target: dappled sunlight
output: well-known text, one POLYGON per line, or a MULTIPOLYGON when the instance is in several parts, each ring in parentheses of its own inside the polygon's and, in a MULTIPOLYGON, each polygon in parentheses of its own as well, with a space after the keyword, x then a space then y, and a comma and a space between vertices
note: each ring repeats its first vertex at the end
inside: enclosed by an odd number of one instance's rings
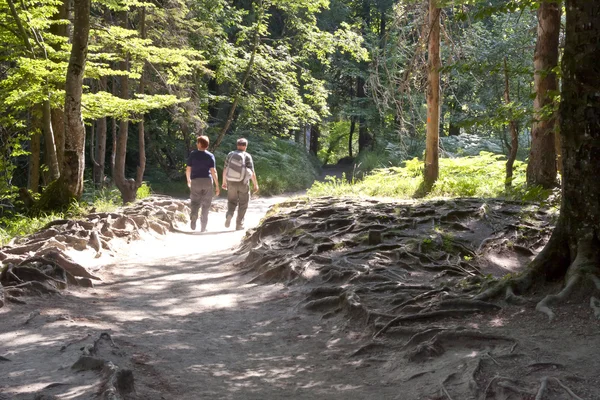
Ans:
POLYGON ((494 327, 500 327, 504 326, 506 322, 507 322, 505 318, 497 317, 498 318, 494 318, 489 322, 489 326, 494 327))
POLYGON ((4 348, 10 349, 11 348, 20 348, 20 350, 26 350, 30 348, 29 346, 33 346, 37 347, 42 346, 54 346, 66 337, 62 335, 55 336, 50 339, 42 334, 38 333, 33 333, 29 331, 21 330, 2 334, 0 334, 0 342, 4 348))

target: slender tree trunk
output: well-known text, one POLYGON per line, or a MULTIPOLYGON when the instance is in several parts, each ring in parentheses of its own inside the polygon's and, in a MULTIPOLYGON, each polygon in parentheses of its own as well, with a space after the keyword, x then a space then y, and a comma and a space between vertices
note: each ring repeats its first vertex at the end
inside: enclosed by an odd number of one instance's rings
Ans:
MULTIPOLYGON (((59 108, 52 108, 51 113, 52 127, 54 139, 53 142, 55 146, 56 158, 57 163, 60 169, 61 168, 64 160, 65 138, 65 125, 64 108, 57 107, 59 108)), ((52 18, 56 20, 65 20, 69 19, 69 13, 68 0, 64 0, 58 7, 57 12, 52 18)), ((68 37, 68 25, 62 24, 52 24, 50 28, 51 33, 57 36, 68 37)), ((60 84, 56 88, 60 90, 64 90, 64 84, 60 84)), ((55 50, 59 50, 59 46, 55 46, 55 50)))
MULTIPOLYGON (((135 180, 125 178, 125 171, 129 120, 121 120, 119 126, 119 132, 117 140, 114 172, 113 179, 120 192, 124 205, 135 200, 137 189, 135 185, 135 180)), ((123 74, 120 78, 121 99, 129 99, 129 77, 123 74)), ((126 11, 120 11, 121 27, 128 28, 128 17, 126 11)), ((121 71, 129 71, 129 57, 128 54, 120 64, 121 71)))
POLYGON ((424 172, 424 185, 426 190, 429 190, 438 179, 439 171, 439 132, 440 110, 440 71, 441 67, 440 50, 440 9, 436 7, 436 0, 430 0, 429 7, 429 28, 428 71, 427 110, 427 122, 426 145, 424 172))
MULTIPOLYGON (((373 142, 373 138, 369 132, 364 115, 364 110, 358 118, 359 136, 358 141, 359 153, 367 150, 372 147, 373 142)), ((359 101, 363 101, 366 99, 365 86, 365 80, 361 77, 357 77, 357 98, 359 101)), ((361 102, 361 106, 363 105, 361 102)))
POLYGON ((559 51, 559 39, 561 16, 561 6, 560 1, 542 1, 538 13, 537 41, 534 58, 534 86, 536 94, 534 102, 534 122, 531 134, 532 142, 526 176, 528 185, 539 185, 546 188, 555 187, 557 169, 556 162, 555 139, 556 117, 555 112, 549 116, 543 115, 547 108, 552 106, 553 101, 552 96, 558 89, 558 78, 552 70, 558 65, 559 51))
POLYGON ((34 193, 38 193, 39 189, 40 177, 40 170, 41 148, 41 136, 39 127, 34 126, 33 132, 31 136, 30 143, 30 149, 28 179, 28 189, 34 193))
MULTIPOLYGON (((565 277, 566 286, 557 299, 564 299, 579 285, 589 279, 600 276, 600 179, 598 179, 598 168, 600 162, 600 81, 598 70, 598 60, 600 60, 600 10, 598 1, 582 0, 566 0, 566 37, 564 53, 562 61, 563 76, 560 110, 560 130, 563 154, 563 191, 560 214, 556 227, 549 241, 543 250, 532 263, 528 275, 533 277, 529 282, 538 281, 542 278, 550 278, 565 277)), ((537 308, 552 317, 551 311, 541 305, 548 306, 551 299, 545 299, 537 308)))
MULTIPOLYGON (((61 178, 61 191, 63 191, 62 199, 68 201, 72 198, 79 199, 83 191, 83 176, 85 164, 85 130, 81 110, 82 86, 85 66, 87 55, 90 24, 90 14, 91 0, 74 0, 74 20, 72 50, 67 71, 65 90, 65 147, 61 178)), ((64 205, 69 204, 63 201, 64 205)))
MULTIPOLYGON (((96 121, 96 142, 93 153, 94 153, 95 159, 93 175, 95 184, 99 187, 103 186, 106 154, 107 130, 107 118, 103 117, 96 121)), ((107 91, 107 77, 101 77, 99 83, 99 91, 107 91)))
MULTIPOLYGON (((146 162, 145 137, 144 115, 142 115, 138 127, 138 138, 139 158, 139 162, 136 173, 136 193, 138 188, 141 187, 145 170, 146 162)), ((146 10, 143 6, 140 10, 140 36, 142 39, 146 39, 146 10)), ((139 93, 144 95, 145 89, 145 64, 142 68, 139 87, 139 93)))
POLYGON ((356 123, 356 119, 353 115, 351 118, 350 130, 349 135, 348 147, 349 157, 352 158, 353 156, 353 138, 355 130, 356 123))
POLYGON ((51 114, 50 100, 45 100, 42 105, 43 123, 42 129, 44 137, 45 147, 45 153, 46 163, 50 172, 50 180, 52 181, 57 180, 60 176, 60 170, 57 155, 54 132, 53 131, 53 125, 51 117, 52 113, 51 114))
POLYGON ((320 131, 320 126, 317 124, 313 124, 311 127, 310 152, 316 157, 318 156, 319 147, 320 131))
MULTIPOLYGON (((513 169, 514 163, 516 159, 518 148, 518 131, 516 122, 512 118, 509 122, 509 126, 511 135, 511 140, 509 148, 509 155, 506 164, 506 170, 505 187, 508 188, 512 186, 513 174, 513 169)), ((507 107, 511 102, 510 97, 509 74, 507 63, 507 59, 505 57, 504 62, 505 90, 504 94, 507 107)))

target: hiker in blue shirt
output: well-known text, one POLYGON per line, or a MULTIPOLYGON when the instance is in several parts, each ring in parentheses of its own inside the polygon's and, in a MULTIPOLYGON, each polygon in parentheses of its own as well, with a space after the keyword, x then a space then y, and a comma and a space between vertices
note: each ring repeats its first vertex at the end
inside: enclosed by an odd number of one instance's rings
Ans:
POLYGON ((246 211, 250 200, 250 189, 249 182, 252 181, 254 187, 254 191, 258 192, 259 188, 251 155, 246 152, 248 141, 243 138, 237 139, 237 150, 230 152, 226 158, 223 173, 223 183, 222 188, 228 191, 228 207, 226 215, 225 228, 229 227, 237 206, 236 230, 242 230, 246 211))
POLYGON ((214 183, 216 195, 219 196, 220 192, 218 176, 216 169, 216 164, 214 155, 207 150, 209 143, 209 137, 200 135, 197 139, 197 150, 192 151, 188 158, 186 172, 187 182, 190 189, 191 210, 190 215, 191 222, 190 225, 192 230, 196 230, 196 224, 200 207, 202 209, 200 218, 201 226, 201 232, 205 232, 208 220, 208 215, 214 194, 213 187, 214 183))

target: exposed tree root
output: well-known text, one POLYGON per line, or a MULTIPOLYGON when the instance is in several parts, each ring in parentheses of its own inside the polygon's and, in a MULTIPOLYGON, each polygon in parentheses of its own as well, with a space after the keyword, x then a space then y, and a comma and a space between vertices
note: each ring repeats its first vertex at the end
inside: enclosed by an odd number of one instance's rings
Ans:
POLYGON ((548 386, 548 382, 551 380, 557 383, 561 388, 567 392, 572 399, 577 400, 584 400, 578 396, 568 387, 562 383, 559 379, 552 377, 545 377, 541 379, 541 383, 535 398, 535 400, 543 400, 545 391, 546 391, 548 386))
POLYGON ((113 213, 91 213, 82 220, 58 220, 50 222, 42 230, 23 238, 17 238, 0 251, 0 259, 4 268, 0 268, 0 281, 7 289, 0 301, 0 308, 7 301, 14 300, 14 296, 20 296, 54 292, 49 286, 64 289, 70 284, 92 287, 91 280, 100 280, 100 278, 75 262, 64 253, 68 249, 82 251, 89 249, 94 250, 96 258, 101 256, 103 250, 114 253, 109 242, 115 238, 130 240, 139 238, 141 230, 165 234, 171 230, 172 222, 178 218, 187 214, 187 205, 181 201, 162 198, 149 198, 113 213), (22 285, 27 282, 47 283, 42 286, 33 284, 22 285))

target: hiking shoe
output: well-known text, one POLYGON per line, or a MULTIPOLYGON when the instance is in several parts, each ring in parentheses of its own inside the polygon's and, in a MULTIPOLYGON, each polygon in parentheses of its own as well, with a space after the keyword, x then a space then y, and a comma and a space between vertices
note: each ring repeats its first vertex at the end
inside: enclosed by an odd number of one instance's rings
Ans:
POLYGON ((236 230, 243 230, 244 228, 244 226, 242 225, 236 225, 236 230))
POLYGON ((232 217, 232 215, 226 215, 225 226, 227 228, 229 228, 231 223, 232 217))
POLYGON ((190 224, 191 229, 194 230, 196 229, 196 221, 197 220, 193 219, 190 224))

